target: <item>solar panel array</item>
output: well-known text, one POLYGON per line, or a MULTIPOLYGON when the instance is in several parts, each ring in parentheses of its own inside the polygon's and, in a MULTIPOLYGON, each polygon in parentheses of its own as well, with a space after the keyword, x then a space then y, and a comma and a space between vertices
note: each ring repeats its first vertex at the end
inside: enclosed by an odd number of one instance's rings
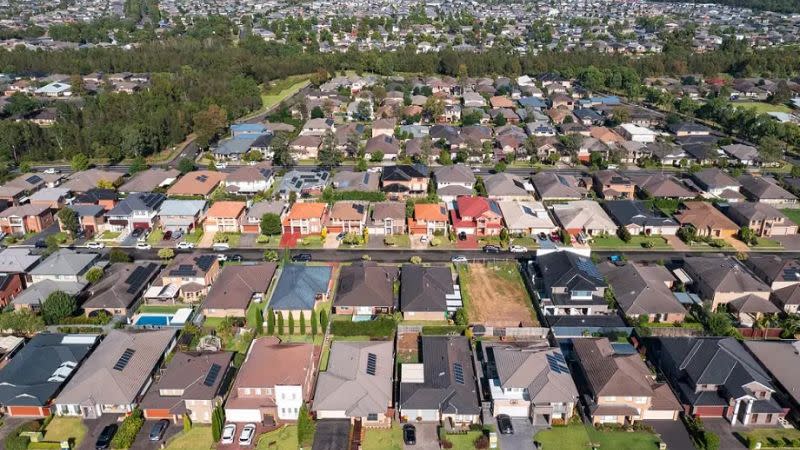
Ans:
POLYGON ((454 371, 454 375, 456 383, 464 385, 463 384, 465 383, 464 376, 463 367, 461 363, 454 363, 453 367, 454 371))
POLYGON ((128 285, 126 292, 129 294, 134 294, 140 290, 143 285, 147 282, 154 268, 155 263, 150 263, 146 266, 137 266, 131 274, 127 278, 124 283, 128 285))
POLYGON ((206 175, 200 175, 196 177, 196 180, 204 183, 205 182, 208 180, 208 176, 206 175))
POLYGON ((569 369, 563 356, 561 353, 553 353, 546 356, 549 366, 550 370, 556 373, 560 373, 569 374, 569 369))
POLYGON ((783 274, 784 279, 788 281, 791 280, 791 281, 795 281, 800 280, 800 274, 797 269, 793 268, 788 268, 790 269, 784 269, 783 274))
POLYGON ((211 365, 208 373, 205 378, 203 384, 210 387, 214 385, 221 371, 221 366, 215 363, 211 365))
POLYGON ((576 265, 579 270, 589 276, 598 279, 603 279, 603 277, 593 262, 587 258, 576 258, 576 265))
POLYGON ((367 364, 366 373, 373 376, 376 374, 376 370, 377 356, 373 353, 368 353, 367 364))
POLYGON ((30 184, 37 184, 43 181, 43 180, 40 176, 36 175, 31 175, 30 177, 26 178, 26 182, 27 182, 30 184))
POLYGON ((195 259, 196 264, 200 269, 204 271, 208 271, 216 260, 216 255, 202 255, 195 259))
POLYGON ((130 360, 135 352, 133 349, 127 348, 123 353, 116 363, 113 367, 114 370, 122 371, 128 364, 130 360))

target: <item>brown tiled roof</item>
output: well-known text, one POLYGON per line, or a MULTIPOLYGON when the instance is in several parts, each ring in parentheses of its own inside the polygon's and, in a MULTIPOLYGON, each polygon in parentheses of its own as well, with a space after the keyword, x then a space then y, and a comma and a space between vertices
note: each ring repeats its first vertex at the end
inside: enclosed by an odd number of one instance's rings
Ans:
POLYGON ((202 170, 198 171, 189 172, 179 179, 168 191, 168 195, 201 195, 208 196, 217 186, 217 185, 227 177, 227 173, 213 171, 202 170))
POLYGON ((573 344, 575 352, 583 369, 584 374, 593 393, 597 396, 630 396, 649 397, 654 394, 651 387, 650 372, 638 354, 626 355, 616 354, 607 338, 586 338, 574 340, 573 344))
POLYGON ((237 265, 224 267, 220 274, 213 284, 203 305, 203 309, 246 309, 255 293, 266 293, 277 267, 275 263, 264 263, 255 265, 237 265))

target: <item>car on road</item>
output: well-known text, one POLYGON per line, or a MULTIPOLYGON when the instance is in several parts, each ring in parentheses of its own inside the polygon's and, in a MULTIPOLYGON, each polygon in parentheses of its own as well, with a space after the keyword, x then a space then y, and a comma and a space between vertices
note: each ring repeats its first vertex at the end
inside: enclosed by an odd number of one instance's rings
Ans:
POLYGON ((493 245, 485 245, 483 248, 483 252, 488 253, 499 253, 501 252, 501 248, 499 246, 493 245))
POLYGON ((481 172, 481 168, 477 167, 472 167, 472 172, 475 173, 479 173, 481 172))
POLYGON ((165 419, 161 419, 153 425, 149 434, 149 440, 153 442, 160 441, 163 437, 166 431, 169 426, 169 420, 165 419))
POLYGON ((224 427, 220 443, 224 444, 233 444, 235 437, 237 428, 235 424, 228 424, 224 427))
POLYGON ((60 170, 59 170, 55 168, 49 168, 43 171, 46 174, 55 174, 60 173, 60 170))
POLYGON ((95 450, 105 450, 110 448, 110 444, 113 438, 116 433, 118 428, 118 424, 109 424, 103 428, 96 441, 95 446, 95 450))
POLYGON ((230 249, 230 245, 229 244, 224 242, 219 242, 221 243, 215 243, 212 245, 212 249, 216 251, 224 251, 230 249))
POLYGON ((223 162, 218 162, 214 164, 216 169, 224 169, 228 167, 227 163, 223 162))
POLYGON ((298 253, 300 254, 293 255, 291 259, 292 259, 293 262, 307 262, 312 260, 312 255, 308 253, 298 253))
POLYGON ((145 242, 137 242, 135 246, 136 249, 139 250, 148 250, 152 249, 152 246, 149 244, 145 242))
POLYGON ((497 416, 497 420, 498 428, 501 434, 513 434, 514 432, 513 427, 510 416, 505 414, 501 414, 497 416))
POLYGON ((216 257, 217 257, 217 261, 222 262, 226 262, 228 259, 228 257, 224 254, 217 254, 216 257))
POLYGON ((454 264, 464 264, 468 263, 468 259, 465 256, 461 255, 456 255, 458 256, 453 256, 450 261, 454 264))
POLYGON ((182 242, 179 242, 176 246, 177 249, 190 249, 194 248, 194 244, 190 242, 184 242, 186 241, 182 242))
POLYGON ((239 446, 251 446, 255 433, 256 428, 255 424, 246 424, 243 428, 241 433, 239 437, 239 446))
POLYGON ((528 249, 526 247, 517 245, 511 245, 509 249, 510 252, 515 253, 527 253, 528 249))
POLYGON ((243 256, 239 254, 235 254, 229 258, 230 261, 237 262, 242 262, 243 260, 243 256))
POLYGON ((86 248, 95 249, 101 249, 105 247, 105 244, 102 242, 91 241, 86 243, 86 248))
POLYGON ((405 424, 403 427, 403 440, 406 445, 416 445, 416 430, 414 425, 410 424, 405 424))
POLYGON ((37 248, 47 248, 47 244, 45 240, 43 239, 37 239, 34 244, 34 247, 37 248))

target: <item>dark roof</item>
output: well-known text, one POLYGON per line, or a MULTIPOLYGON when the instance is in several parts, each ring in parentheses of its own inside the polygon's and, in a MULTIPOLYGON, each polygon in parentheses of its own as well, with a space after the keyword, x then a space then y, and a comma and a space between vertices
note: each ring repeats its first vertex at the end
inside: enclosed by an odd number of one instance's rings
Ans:
POLYGON ((349 447, 349 442, 351 423, 349 419, 323 419, 316 422, 313 444, 311 450, 337 450, 344 449, 349 447))
POLYGON ((776 255, 753 255, 744 261, 745 265, 749 268, 763 281, 770 285, 774 282, 800 282, 800 260, 791 258, 786 258, 776 255))
POLYGON ((179 254, 173 261, 167 271, 166 275, 170 277, 194 277, 201 276, 209 271, 217 259, 216 255, 208 254, 201 254, 197 255, 191 254, 179 254))
POLYGON ((328 293, 332 270, 331 266, 309 266, 301 264, 286 264, 283 268, 280 277, 270 300, 269 306, 276 310, 311 310, 314 306, 317 294, 328 293))
POLYGON ((83 305, 84 308, 129 308, 140 298, 140 294, 144 291, 161 268, 161 265, 153 262, 138 262, 136 263, 118 263, 111 265, 101 280, 90 288, 91 296, 83 305))
POLYGON ((166 196, 160 193, 151 193, 134 193, 121 200, 114 208, 109 211, 106 215, 111 216, 127 216, 131 214, 135 211, 147 211, 149 212, 157 210, 160 205, 166 200, 166 196))
POLYGON ((234 352, 219 351, 221 352, 190 353, 180 352, 175 353, 158 380, 149 389, 140 406, 144 409, 169 409, 171 413, 184 413, 184 400, 210 400, 222 393, 227 372, 233 359, 234 352), (180 390, 183 394, 176 396, 171 395, 165 396, 160 395, 160 390, 180 390))
POLYGON ((655 209, 651 210, 647 208, 644 202, 636 200, 612 200, 604 202, 604 206, 610 216, 618 225, 625 226, 631 225, 648 226, 671 226, 678 227, 679 225, 674 219, 663 216, 655 209))
POLYGON ((434 409, 446 414, 479 414, 480 410, 469 342, 465 336, 422 336, 422 359, 424 367, 424 380, 421 384, 401 381, 399 391, 399 404, 402 409, 434 409))
POLYGON ((398 276, 398 268, 391 266, 380 266, 374 263, 364 262, 341 268, 338 289, 333 306, 371 306, 394 307, 395 303, 393 288, 394 282, 398 276))
POLYGON ((414 178, 427 178, 429 172, 427 166, 419 164, 413 165, 402 165, 388 166, 383 169, 382 176, 382 181, 408 181, 414 178))
POLYGON ((590 258, 568 251, 557 251, 539 257, 537 261, 542 278, 546 295, 550 295, 553 287, 565 287, 569 290, 586 291, 593 291, 598 288, 607 286, 602 275, 590 258))
POLYGON ((740 183, 721 169, 715 168, 708 168, 692 174, 692 178, 705 190, 732 186, 739 187, 740 183))
POLYGON ((668 129, 673 133, 684 132, 703 132, 710 133, 711 129, 703 125, 691 122, 678 122, 668 125, 668 129))
POLYGON ((400 302, 402 311, 447 311, 446 296, 454 293, 452 274, 449 267, 428 267, 407 264, 403 266, 401 273, 401 281, 400 302))
POLYGON ((102 200, 117 200, 117 193, 112 189, 106 189, 94 188, 82 193, 77 195, 75 200, 75 204, 79 204, 83 203, 94 204, 102 200))
POLYGON ((43 333, 35 336, 0 370, 0 405, 35 406, 45 406, 59 391, 94 346, 97 338, 89 335, 70 335, 54 333, 43 333))
POLYGON ((604 396, 634 396, 653 397, 653 388, 649 378, 650 372, 638 354, 617 354, 607 338, 585 338, 573 340, 575 355, 580 364, 588 385, 595 397, 604 396))
POLYGON ((247 309, 253 296, 258 293, 262 294, 266 293, 277 267, 275 263, 268 262, 251 265, 241 265, 225 266, 213 284, 203 305, 203 309, 247 309))

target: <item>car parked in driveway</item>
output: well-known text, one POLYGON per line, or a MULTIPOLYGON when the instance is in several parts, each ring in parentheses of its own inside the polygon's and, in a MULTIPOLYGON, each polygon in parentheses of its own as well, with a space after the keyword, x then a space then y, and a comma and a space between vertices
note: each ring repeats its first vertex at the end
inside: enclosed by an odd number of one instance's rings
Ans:
POLYGON ((255 433, 256 428, 255 424, 246 424, 243 428, 241 433, 239 437, 239 446, 251 446, 255 433))
POLYGON ((165 419, 161 419, 153 425, 149 434, 149 440, 155 442, 160 441, 163 437, 166 431, 169 426, 169 420, 165 419))
POLYGON ((498 428, 501 434, 513 434, 514 431, 511 419, 507 414, 501 414, 497 416, 497 420, 498 428))
POLYGON ((235 437, 237 428, 235 424, 228 424, 224 427, 221 439, 221 444, 233 444, 235 437))
POLYGON ((113 438, 116 433, 118 428, 118 424, 110 424, 105 426, 98 437, 95 446, 96 450, 105 450, 110 448, 110 444, 113 438))
POLYGON ((405 424, 403 427, 403 440, 406 445, 416 445, 416 430, 414 425, 410 424, 405 424))

